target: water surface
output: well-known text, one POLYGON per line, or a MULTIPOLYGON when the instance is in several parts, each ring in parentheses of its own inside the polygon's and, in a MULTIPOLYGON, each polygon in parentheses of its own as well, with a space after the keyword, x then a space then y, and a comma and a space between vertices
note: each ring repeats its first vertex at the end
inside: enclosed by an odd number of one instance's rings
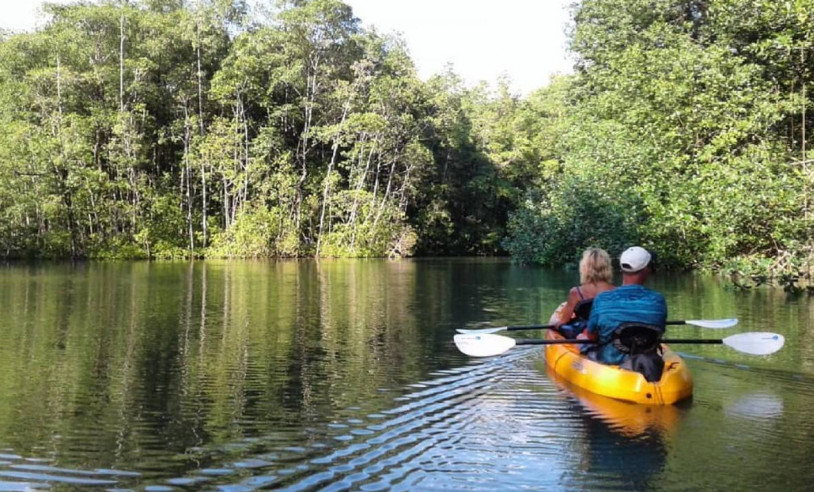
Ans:
POLYGON ((738 327, 718 332, 692 327, 670 327, 670 337, 713 338, 743 331, 776 331, 788 339, 783 351, 768 357, 746 356, 721 346, 675 346, 686 357, 696 382, 693 400, 677 407, 653 408, 629 405, 584 394, 549 377, 539 348, 517 348, 500 357, 476 361, 459 354, 450 341, 456 328, 486 322, 499 325, 544 322, 577 278, 576 272, 515 265, 503 260, 372 260, 163 263, 109 263, 6 265, 0 274, 0 472, 0 490, 54 489, 209 490, 567 490, 808 489, 814 477, 804 458, 814 452, 814 344, 809 330, 814 301, 775 290, 732 291, 708 276, 658 274, 651 284, 667 296, 671 319, 740 318, 738 327))

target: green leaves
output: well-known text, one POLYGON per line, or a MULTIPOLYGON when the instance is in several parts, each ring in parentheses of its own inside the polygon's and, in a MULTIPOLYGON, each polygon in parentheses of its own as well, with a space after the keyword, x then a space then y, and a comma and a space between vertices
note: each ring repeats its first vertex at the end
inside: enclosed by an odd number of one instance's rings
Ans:
POLYGON ((52 6, 53 21, 40 31, 0 39, 0 253, 10 255, 122 257, 237 256, 369 256, 421 254, 498 254, 508 251, 523 261, 570 262, 585 246, 602 246, 615 253, 635 241, 658 251, 663 266, 750 270, 747 276, 790 275, 810 264, 814 215, 810 198, 814 177, 802 129, 810 130, 813 1, 773 2, 766 0, 584 0, 576 6, 572 44, 579 70, 524 98, 511 94, 506 83, 469 88, 452 72, 421 82, 401 40, 365 30, 348 6, 336 0, 284 1, 268 20, 247 25, 245 1, 213 0, 193 3, 152 1, 52 6))
POLYGON ((643 243, 658 251, 662 265, 744 270, 743 264, 752 265, 749 276, 794 276, 810 258, 812 223, 808 196, 813 188, 808 164, 804 164, 803 129, 809 129, 810 86, 814 59, 810 24, 802 24, 814 6, 811 1, 775 2, 753 0, 677 1, 584 0, 576 7, 573 40, 580 70, 569 82, 567 111, 558 117, 555 157, 561 168, 549 164, 540 169, 541 186, 512 217, 507 247, 521 258, 553 263, 564 261, 585 245, 603 245, 612 249, 625 240, 643 243), (621 220, 633 211, 635 222, 621 220), (583 230, 602 232, 593 236, 583 230))
MULTIPOLYGON (((468 118, 480 111, 471 104, 449 109, 447 121, 438 117, 442 91, 419 80, 402 40, 363 30, 347 5, 335 0, 282 2, 268 21, 244 26, 245 2, 214 0, 193 3, 153 1, 52 6, 53 22, 37 33, 4 38, 0 43, 0 197, 3 210, 0 244, 7 255, 80 256, 84 257, 295 256, 321 254, 336 256, 410 255, 433 227, 423 228, 424 204, 431 203, 443 211, 429 220, 442 219, 447 252, 496 252, 506 212, 517 195, 509 181, 524 179, 513 164, 522 157, 513 150, 511 118, 500 120, 490 152, 501 161, 501 172, 475 149, 468 118), (457 156, 441 162, 439 142, 444 142, 444 154, 457 156)), ((489 112, 479 113, 482 143, 492 131, 489 112)), ((530 142, 521 152, 537 155, 530 142)), ((506 107, 514 112, 515 102, 505 97, 506 107)))

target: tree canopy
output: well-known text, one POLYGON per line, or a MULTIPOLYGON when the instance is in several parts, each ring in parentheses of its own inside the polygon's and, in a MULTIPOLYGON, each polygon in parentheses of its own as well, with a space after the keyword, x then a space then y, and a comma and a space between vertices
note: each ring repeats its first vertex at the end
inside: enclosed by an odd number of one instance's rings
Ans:
MULTIPOLYGON (((80 257, 102 258, 250 256, 374 256, 424 254, 500 254, 504 223, 515 196, 516 171, 498 167, 485 155, 473 117, 492 125, 490 95, 464 87, 454 74, 443 74, 428 82, 420 81, 402 40, 363 29, 350 8, 338 0, 289 1, 270 5, 266 20, 254 21, 243 1, 211 0, 193 3, 165 0, 50 5, 51 22, 34 33, 6 34, 0 42, 0 244, 5 257, 80 257)), ((514 104, 517 97, 506 95, 502 104, 514 104)))
POLYGON ((573 261, 586 246, 606 247, 613 255, 635 242, 654 250, 663 266, 723 270, 739 283, 808 276, 812 260, 812 163, 807 151, 814 0, 583 0, 574 4, 570 46, 577 61, 574 74, 557 78, 525 98, 511 93, 507 80, 468 88, 453 71, 420 80, 402 39, 363 28, 349 6, 338 0, 290 0, 268 4, 262 18, 242 0, 98 2, 48 6, 51 22, 36 31, 0 36, 0 251, 6 257, 136 258, 463 255, 511 254, 517 260, 554 264, 573 261))
POLYGON ((812 260, 811 163, 806 150, 806 130, 811 118, 807 110, 812 70, 810 15, 814 8, 812 1, 778 2, 755 0, 584 0, 575 6, 571 47, 578 58, 576 73, 568 82, 561 104, 566 114, 558 117, 552 154, 560 171, 543 186, 530 190, 520 209, 513 215, 506 247, 521 257, 546 263, 559 261, 586 245, 601 245, 617 252, 622 245, 638 242, 656 251, 662 264, 673 267, 724 270, 737 282, 763 281, 767 277, 784 277, 787 281, 810 274, 812 260))

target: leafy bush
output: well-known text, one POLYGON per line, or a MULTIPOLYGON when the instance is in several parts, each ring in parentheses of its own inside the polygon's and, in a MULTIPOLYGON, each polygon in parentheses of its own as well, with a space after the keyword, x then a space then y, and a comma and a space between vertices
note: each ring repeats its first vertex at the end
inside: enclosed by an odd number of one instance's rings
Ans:
POLYGON ((546 198, 536 194, 531 194, 520 209, 511 216, 508 229, 509 233, 503 245, 514 257, 522 261, 556 265, 570 263, 578 253, 588 247, 601 247, 612 253, 618 253, 630 244, 637 242, 636 226, 638 218, 635 203, 626 203, 625 195, 610 193, 599 184, 576 177, 566 177, 546 198))
POLYGON ((289 231, 295 230, 291 223, 292 219, 289 214, 277 207, 258 206, 245 208, 241 211, 227 230, 214 234, 211 245, 207 251, 207 257, 292 257, 298 255, 299 241, 289 231))

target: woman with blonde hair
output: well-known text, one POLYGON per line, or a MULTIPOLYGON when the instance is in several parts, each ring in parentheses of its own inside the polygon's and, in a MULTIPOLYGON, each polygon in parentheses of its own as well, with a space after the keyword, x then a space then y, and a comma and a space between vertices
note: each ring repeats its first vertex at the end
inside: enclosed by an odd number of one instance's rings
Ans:
POLYGON ((587 321, 593 298, 600 293, 613 289, 612 280, 612 263, 609 255, 605 250, 598 248, 588 248, 583 253, 579 264, 580 278, 580 285, 571 289, 567 300, 554 314, 552 321, 565 334, 570 337, 576 336, 582 329, 580 321, 587 321), (572 325, 573 329, 565 330, 563 325, 572 325))

